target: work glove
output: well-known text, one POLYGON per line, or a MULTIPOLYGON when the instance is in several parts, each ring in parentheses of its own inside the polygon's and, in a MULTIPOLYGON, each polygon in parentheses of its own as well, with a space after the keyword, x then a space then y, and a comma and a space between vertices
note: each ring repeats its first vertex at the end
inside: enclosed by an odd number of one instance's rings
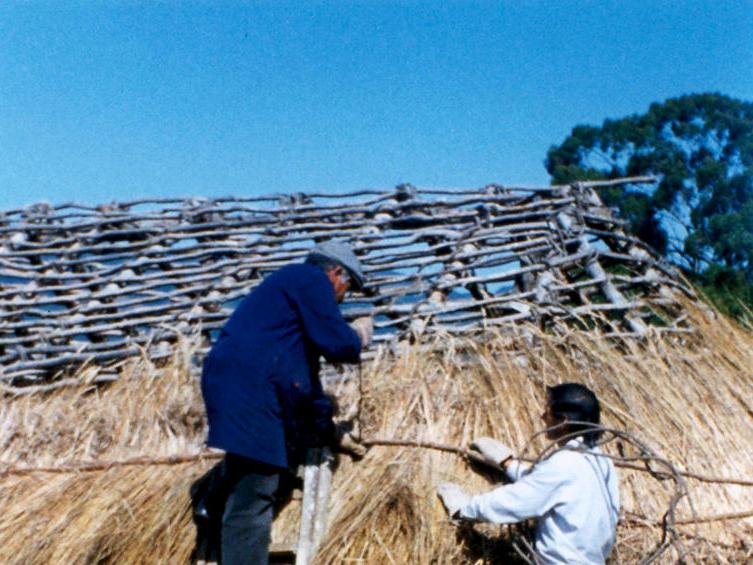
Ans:
POLYGON ((471 499, 469 495, 465 493, 461 487, 454 483, 444 482, 437 485, 437 494, 444 506, 450 518, 456 518, 461 509, 468 505, 471 499))
POLYGON ((361 340, 362 349, 364 349, 370 345, 373 334, 373 319, 368 316, 358 318, 351 323, 351 327, 359 336, 361 340))
POLYGON ((336 424, 334 437, 335 441, 334 448, 337 451, 346 453, 356 459, 360 459, 365 456, 368 450, 355 436, 351 431, 352 425, 349 421, 336 424))
POLYGON ((502 463, 508 459, 514 456, 513 451, 506 445, 501 442, 489 437, 477 437, 470 445, 470 449, 480 454, 484 462, 493 467, 498 469, 502 469, 502 463))

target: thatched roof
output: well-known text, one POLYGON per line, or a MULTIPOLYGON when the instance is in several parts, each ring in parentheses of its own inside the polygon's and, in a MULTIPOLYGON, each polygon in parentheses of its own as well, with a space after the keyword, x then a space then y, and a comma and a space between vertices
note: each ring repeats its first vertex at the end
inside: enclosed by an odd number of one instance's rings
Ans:
MULTIPOLYGON (((613 562, 633 563, 659 552, 660 561, 742 562, 753 557, 753 377, 753 334, 688 298, 693 293, 601 207, 592 185, 538 188, 491 187, 466 193, 402 189, 345 195, 347 202, 325 195, 296 196, 282 201, 243 200, 135 202, 92 209, 74 205, 7 212, 0 230, 0 366, 5 396, 0 409, 0 563, 184 563, 190 560, 195 535, 189 504, 189 485, 214 464, 219 454, 204 451, 205 421, 195 372, 210 333, 225 319, 233 303, 270 270, 301 256, 314 240, 336 236, 351 240, 371 275, 369 291, 344 307, 349 318, 369 310, 378 314, 379 338, 362 370, 326 380, 345 413, 357 415, 364 437, 375 445, 361 462, 342 458, 334 476, 329 532, 317 558, 320 563, 512 563, 524 538, 521 528, 487 526, 459 529, 449 523, 433 491, 439 480, 455 480, 478 492, 490 488, 493 477, 479 473, 453 451, 432 449, 430 445, 463 447, 476 435, 493 435, 522 450, 541 425, 539 418, 545 385, 569 380, 587 383, 602 400, 606 425, 630 434, 605 446, 621 463, 623 509, 613 562), (637 468, 649 462, 653 474, 637 468)), ((295 542, 300 507, 294 499, 275 522, 275 542, 295 542)), ((534 455, 546 446, 539 437, 528 448, 534 455)))
MULTIPOLYGON (((753 337, 748 331, 689 306, 695 333, 687 338, 652 337, 616 345, 590 331, 557 336, 529 326, 521 336, 490 336, 484 341, 445 338, 424 348, 406 347, 398 358, 380 357, 363 367, 361 420, 364 436, 464 446, 475 435, 493 435, 520 449, 538 428, 544 385, 571 379, 591 386, 603 401, 605 424, 629 431, 678 468, 710 477, 753 478, 753 412, 750 369, 753 365, 753 337)), ((110 385, 68 387, 46 394, 7 398, 0 413, 5 474, 0 477, 0 563, 184 563, 190 560, 195 532, 190 520, 188 486, 215 462, 203 457, 204 421, 198 385, 189 368, 195 344, 182 339, 171 362, 159 369, 143 357, 122 368, 121 378, 110 385), (101 463, 88 471, 75 471, 80 461, 101 463), (108 461, 132 461, 132 465, 101 468, 108 461), (190 456, 172 464, 168 456, 190 456), (46 470, 22 472, 27 466, 46 470)), ((373 447, 359 463, 343 458, 334 476, 330 530, 318 558, 321 563, 505 563, 519 530, 489 526, 458 530, 447 519, 432 489, 439 480, 456 480, 475 492, 490 488, 490 477, 477 474, 458 456, 436 450, 407 447, 373 447)), ((682 520, 753 510, 753 487, 702 481, 686 476, 689 495, 676 506, 677 537, 661 561, 674 562, 681 547, 689 560, 738 563, 752 556, 750 517, 681 525, 682 520)), ((620 469, 623 510, 614 562, 633 563, 657 550, 662 538, 661 522, 674 489, 672 480, 660 481, 643 471, 620 469)), ((294 500, 276 522, 275 542, 295 540, 299 507, 294 500)), ((356 381, 343 380, 333 388, 346 412, 356 405, 359 395, 356 381)), ((624 456, 640 455, 625 443, 624 456)), ((609 453, 619 456, 615 442, 606 446, 609 453)))

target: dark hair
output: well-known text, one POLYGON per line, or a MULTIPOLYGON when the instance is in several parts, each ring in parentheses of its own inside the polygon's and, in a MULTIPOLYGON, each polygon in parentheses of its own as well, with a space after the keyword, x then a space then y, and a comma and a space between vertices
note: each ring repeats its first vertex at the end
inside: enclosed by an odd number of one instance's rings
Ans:
POLYGON ((578 383, 565 383, 547 387, 547 400, 549 409, 554 417, 572 422, 567 424, 566 434, 573 434, 584 429, 583 440, 589 446, 593 446, 601 435, 601 430, 594 430, 593 425, 600 425, 600 406, 596 395, 587 387, 578 383))
POLYGON ((313 253, 310 253, 305 260, 305 264, 316 266, 326 272, 330 270, 339 267, 343 266, 338 262, 325 256, 313 253))

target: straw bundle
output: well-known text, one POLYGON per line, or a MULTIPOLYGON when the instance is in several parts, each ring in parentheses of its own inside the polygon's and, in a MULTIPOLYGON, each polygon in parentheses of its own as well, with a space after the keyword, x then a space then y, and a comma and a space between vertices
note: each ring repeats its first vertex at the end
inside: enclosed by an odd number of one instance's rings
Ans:
MULTIPOLYGON (((544 334, 526 325, 507 335, 487 335, 483 340, 442 340, 402 349, 396 359, 382 354, 363 368, 361 401, 356 377, 331 383, 345 413, 359 407, 363 436, 464 446, 476 435, 491 435, 521 449, 540 424, 544 385, 571 379, 592 387, 603 402, 605 424, 627 430, 681 468, 708 475, 749 479, 753 476, 753 334, 726 320, 687 306, 694 335, 619 343, 600 339, 596 333, 544 334)), ((180 340, 170 363, 158 368, 144 358, 120 367, 120 379, 108 385, 69 387, 46 394, 9 398, 0 408, 2 459, 6 471, 0 473, 0 563, 189 563, 195 532, 190 520, 188 486, 215 462, 209 457, 199 457, 205 432, 201 399, 190 361, 195 342, 180 340), (137 464, 74 472, 74 461, 123 461, 146 457, 137 464), (164 457, 193 454, 196 459, 168 465, 164 457), (22 467, 48 467, 47 471, 19 472, 22 467)), ((458 529, 449 522, 433 491, 437 481, 454 480, 476 493, 490 488, 492 477, 474 472, 457 454, 411 447, 373 447, 359 463, 342 458, 334 477, 329 533, 317 557, 320 563, 474 563, 513 562, 522 529, 480 525, 458 529)), ((642 471, 621 470, 622 517, 613 563, 634 563, 657 548, 662 534, 660 522, 672 494, 671 481, 659 481, 642 471)), ((660 557, 663 562, 677 561, 684 548, 686 561, 739 563, 753 556, 751 519, 738 519, 677 526, 682 544, 676 544, 660 557)), ((696 517, 753 510, 753 487, 687 480, 696 517)), ((298 505, 293 501, 275 523, 274 541, 295 540, 298 505)), ((677 507, 678 523, 694 515, 686 498, 677 507)), ((535 454, 545 443, 536 440, 528 453, 535 454)), ((614 443, 606 450, 617 456, 614 443)))

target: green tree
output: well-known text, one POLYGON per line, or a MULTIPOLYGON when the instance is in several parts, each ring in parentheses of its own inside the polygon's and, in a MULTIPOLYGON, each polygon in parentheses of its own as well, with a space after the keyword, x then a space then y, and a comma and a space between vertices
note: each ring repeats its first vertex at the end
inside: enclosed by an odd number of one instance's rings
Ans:
POLYGON ((634 233, 685 270, 706 292, 710 298, 728 312, 738 316, 753 305, 753 104, 718 94, 694 94, 652 104, 646 113, 615 120, 605 120, 601 127, 577 125, 563 143, 550 148, 545 162, 553 183, 568 183, 576 180, 612 178, 626 176, 653 175, 659 178, 658 185, 603 189, 602 196, 606 204, 617 209, 634 233))
MULTIPOLYGON (((721 284, 731 290, 753 285, 753 104, 718 94, 710 93, 683 96, 651 105, 646 113, 615 120, 605 120, 601 127, 577 125, 562 144, 549 149, 545 164, 554 184, 586 179, 598 179, 651 174, 661 179, 657 186, 635 186, 602 190, 602 196, 606 204, 615 207, 628 222, 632 231, 704 285, 721 284)), ((739 291, 746 302, 753 294, 739 291)))

